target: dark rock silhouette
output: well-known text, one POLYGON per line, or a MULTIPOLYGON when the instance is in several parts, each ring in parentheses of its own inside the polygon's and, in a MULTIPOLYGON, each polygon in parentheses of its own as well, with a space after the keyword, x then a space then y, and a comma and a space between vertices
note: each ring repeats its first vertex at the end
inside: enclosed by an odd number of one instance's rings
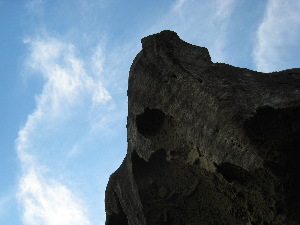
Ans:
POLYGON ((206 48, 195 46, 183 41, 173 31, 163 31, 142 39, 143 50, 136 56, 130 70, 128 96, 129 104, 127 128, 128 132, 128 152, 121 166, 110 178, 106 191, 106 225, 166 225, 273 225, 300 225, 300 79, 300 68, 271 73, 261 73, 220 63, 213 63, 206 48))

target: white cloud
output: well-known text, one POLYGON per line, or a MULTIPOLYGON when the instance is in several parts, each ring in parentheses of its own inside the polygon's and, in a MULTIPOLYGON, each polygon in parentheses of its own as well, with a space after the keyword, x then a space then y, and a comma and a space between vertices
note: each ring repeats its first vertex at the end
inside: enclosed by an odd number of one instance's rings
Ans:
POLYGON ((23 177, 20 183, 20 189, 17 197, 22 201, 24 209, 24 223, 30 225, 88 225, 90 223, 84 214, 84 210, 80 201, 66 187, 54 180, 46 180, 35 170, 38 168, 34 168, 26 173, 23 177))
POLYGON ((111 97, 107 90, 103 87, 102 82, 99 81, 99 82, 95 84, 95 90, 93 96, 93 98, 92 99, 95 104, 106 102, 111 99, 111 97))
MULTIPOLYGON (((290 62, 296 59, 291 58, 294 49, 297 45, 299 48, 300 32, 300 2, 296 0, 283 1, 279 0, 269 0, 266 8, 264 17, 257 31, 257 41, 255 50, 253 54, 258 71, 270 72, 276 70, 286 69, 286 66, 294 65, 290 62)), ((295 66, 299 66, 299 58, 295 66)))
POLYGON ((100 111, 101 106, 108 103, 111 99, 110 93, 105 88, 97 73, 91 73, 85 66, 92 62, 101 74, 103 69, 104 54, 101 50, 101 46, 96 47, 96 53, 86 61, 81 60, 76 54, 76 50, 73 45, 53 38, 46 37, 33 40, 27 39, 25 43, 30 46, 30 54, 26 62, 28 69, 43 77, 45 83, 41 93, 36 98, 36 107, 34 112, 28 116, 26 123, 20 130, 15 144, 22 168, 22 176, 19 184, 18 199, 22 206, 23 212, 23 222, 27 225, 86 225, 90 224, 83 200, 75 194, 76 192, 70 180, 64 178, 64 171, 59 171, 59 165, 63 165, 69 158, 78 155, 80 138, 84 138, 89 129, 93 129, 92 121, 88 121, 90 112, 94 110, 100 111), (79 126, 79 129, 74 130, 73 126, 79 126), (68 147, 73 145, 73 149, 68 147))
MULTIPOLYGON (((43 92, 38 98, 37 107, 37 111, 41 110, 52 115, 57 115, 76 100, 78 100, 79 95, 86 93, 92 92, 95 97, 93 98, 96 103, 103 103, 111 99, 110 95, 106 89, 103 86, 100 80, 97 80, 97 76, 89 76, 84 68, 84 63, 75 56, 74 45, 64 43, 57 40, 48 38, 48 40, 39 40, 31 42, 31 56, 27 62, 28 66, 40 73, 46 80, 43 92)), ((92 60, 100 74, 103 72, 103 66, 104 56, 99 45, 95 54, 92 58, 92 60)))

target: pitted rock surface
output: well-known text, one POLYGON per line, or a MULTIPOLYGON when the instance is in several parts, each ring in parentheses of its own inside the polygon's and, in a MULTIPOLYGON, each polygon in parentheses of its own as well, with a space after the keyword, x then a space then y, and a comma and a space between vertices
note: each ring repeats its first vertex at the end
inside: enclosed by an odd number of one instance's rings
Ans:
POLYGON ((173 31, 163 31, 142 39, 143 48, 134 60, 129 73, 128 102, 128 152, 121 166, 110 178, 106 191, 106 225, 199 225, 300 225, 300 69, 291 69, 279 72, 262 73, 221 63, 213 63, 207 49, 186 43, 173 31))

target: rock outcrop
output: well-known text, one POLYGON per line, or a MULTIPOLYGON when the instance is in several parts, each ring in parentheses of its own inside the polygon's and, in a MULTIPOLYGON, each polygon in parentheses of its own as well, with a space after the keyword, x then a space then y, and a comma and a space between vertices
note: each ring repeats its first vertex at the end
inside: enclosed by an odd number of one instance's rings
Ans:
POLYGON ((107 218, 106 225, 227 225, 300 225, 300 68, 270 73, 262 73, 221 63, 213 63, 206 48, 195 46, 183 41, 173 31, 164 31, 142 39, 143 49, 136 57, 130 69, 128 93, 128 152, 121 166, 110 178, 106 191, 106 210, 107 218))

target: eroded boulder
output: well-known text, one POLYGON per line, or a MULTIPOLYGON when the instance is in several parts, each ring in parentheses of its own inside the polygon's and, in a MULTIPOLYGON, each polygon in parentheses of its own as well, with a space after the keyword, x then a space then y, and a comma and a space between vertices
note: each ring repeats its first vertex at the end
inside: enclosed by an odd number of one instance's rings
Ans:
POLYGON ((220 63, 213 63, 206 48, 195 46, 181 40, 175 32, 164 31, 142 39, 143 49, 136 57, 130 69, 128 93, 128 152, 121 166, 111 177, 107 186, 105 203, 107 216, 106 225, 152 225, 156 224, 185 225, 223 225, 227 224, 256 225, 296 225, 300 223, 300 68, 271 73, 261 73, 220 63))

